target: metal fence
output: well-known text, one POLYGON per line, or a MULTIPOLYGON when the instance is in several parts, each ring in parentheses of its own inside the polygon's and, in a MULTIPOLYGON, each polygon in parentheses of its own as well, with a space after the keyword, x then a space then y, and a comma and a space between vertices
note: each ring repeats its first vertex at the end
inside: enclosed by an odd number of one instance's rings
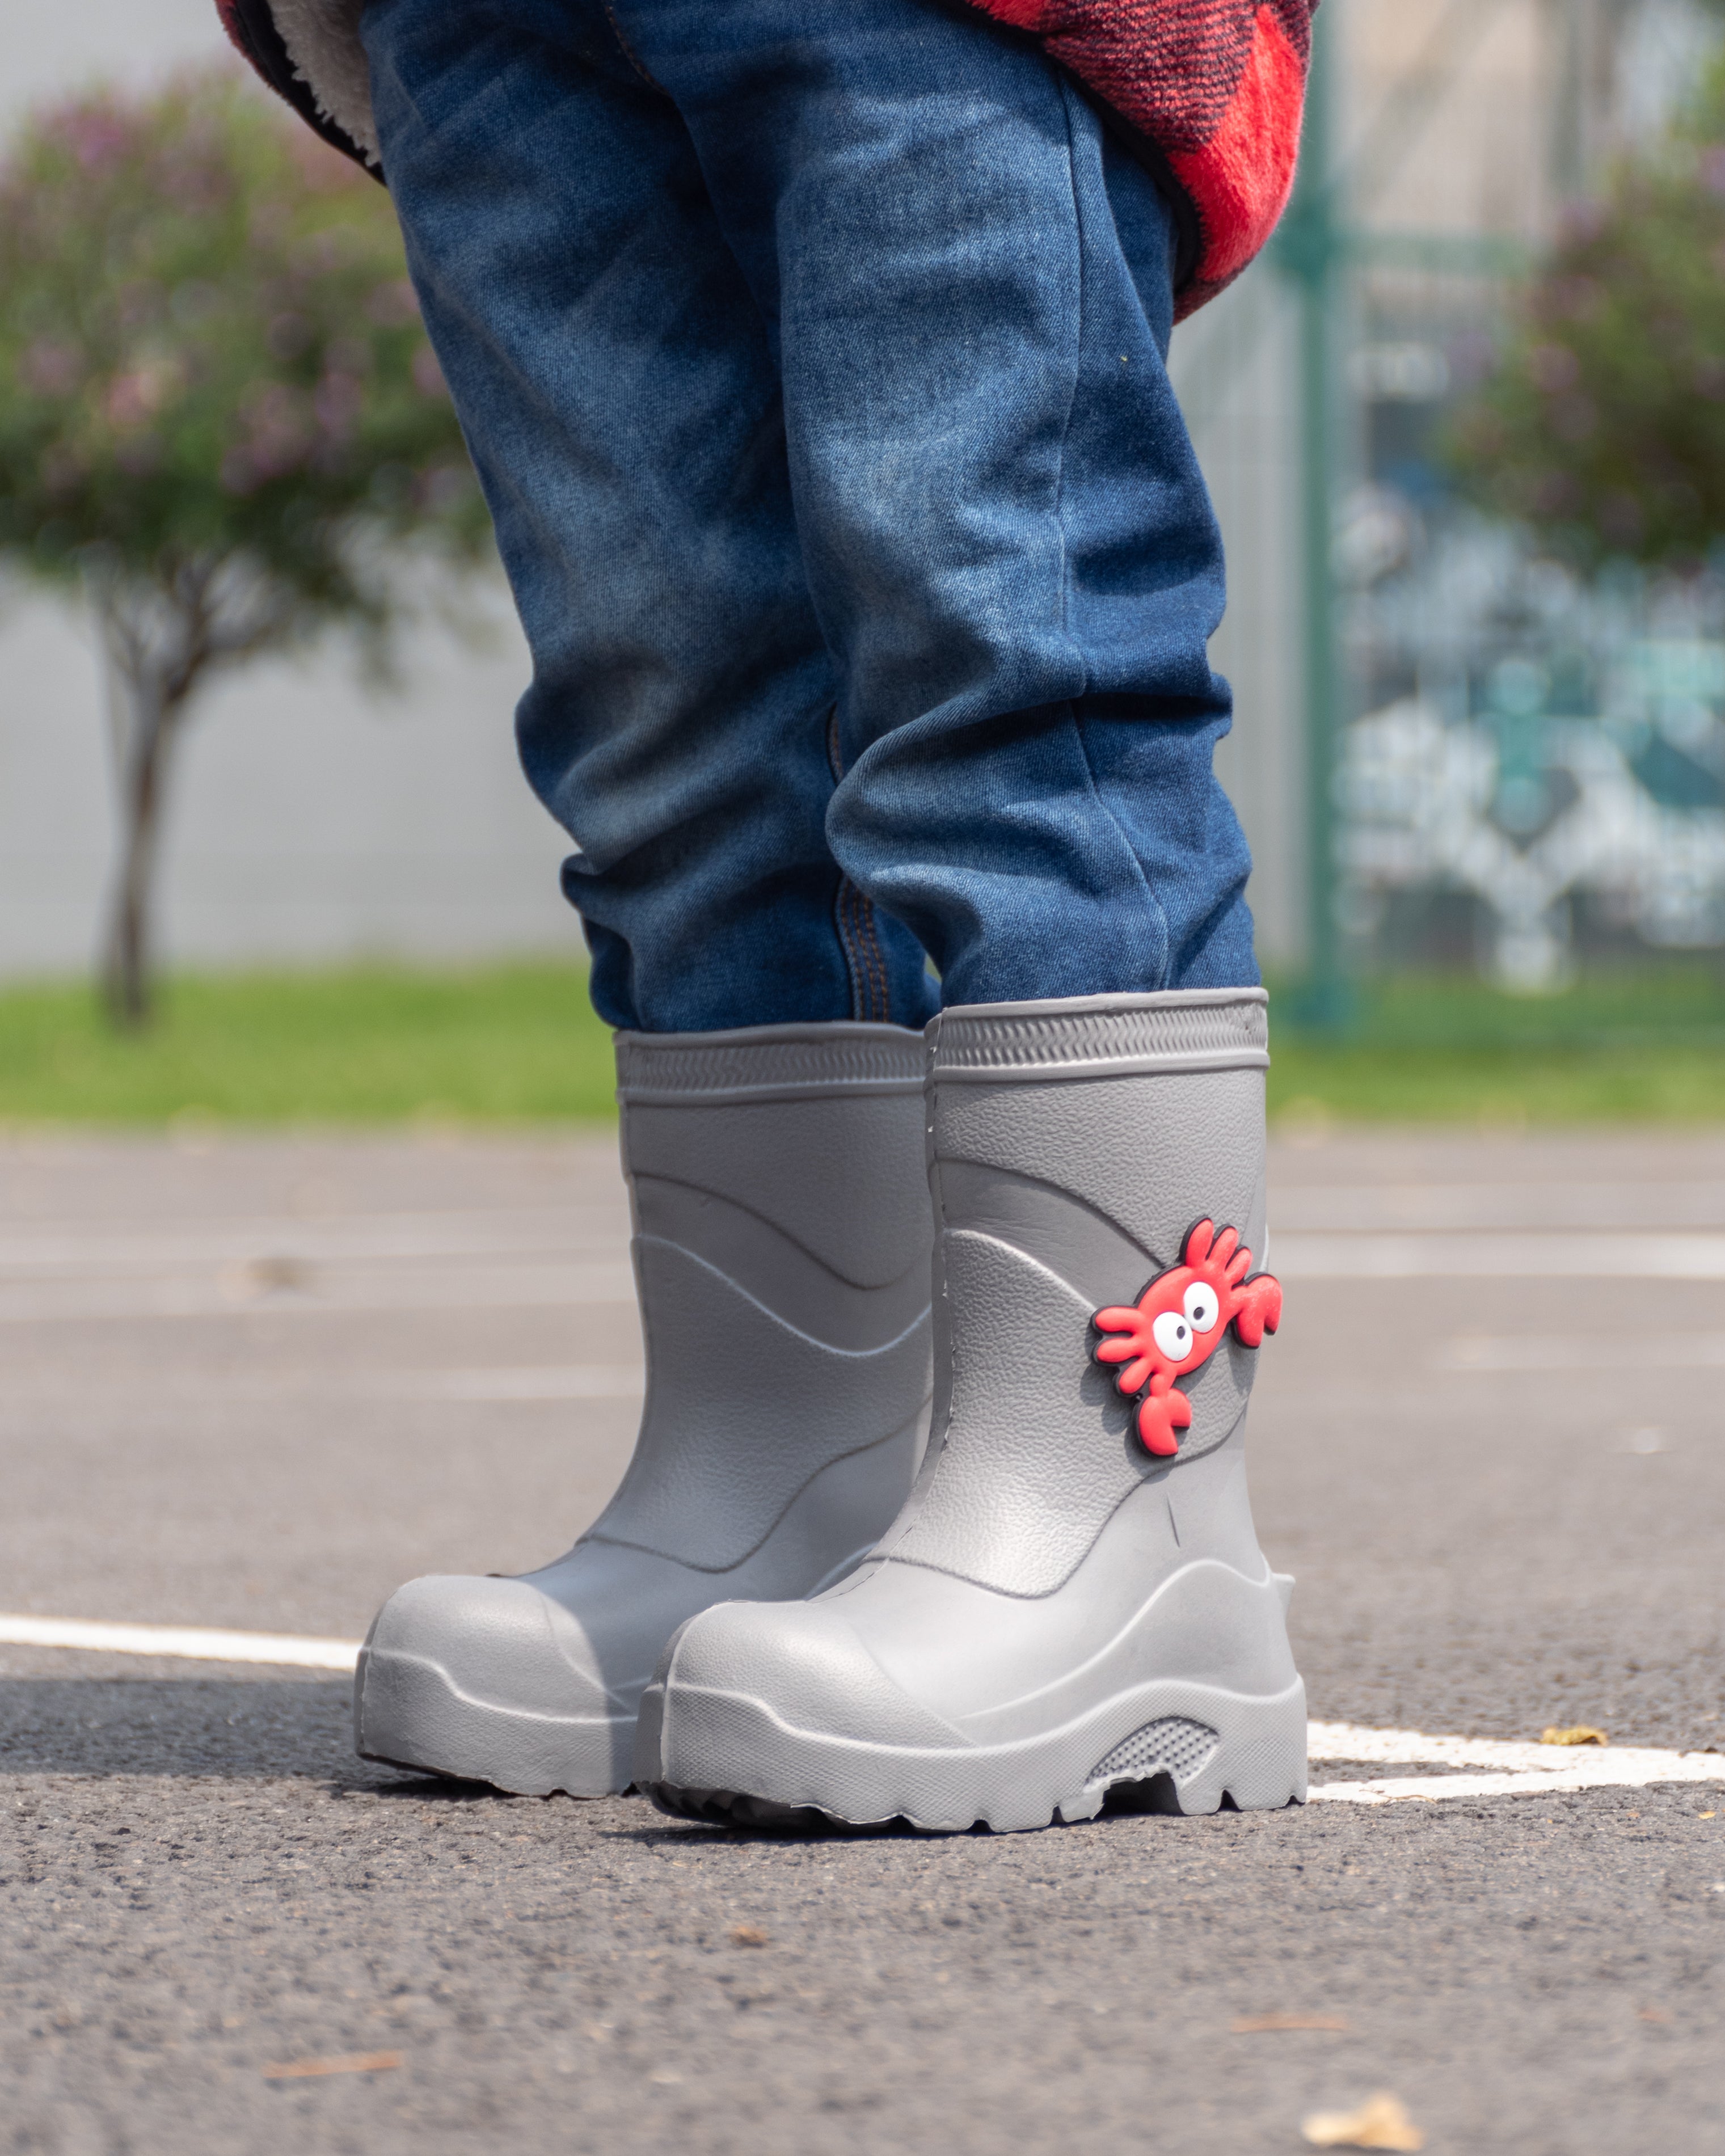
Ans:
POLYGON ((1687 0, 1423 0, 1412 21, 1407 0, 1331 0, 1321 13, 1299 187, 1271 255, 1176 340, 1175 373, 1229 544, 1234 600, 1215 656, 1235 682, 1240 717, 1221 763, 1255 845, 1254 902, 1267 960, 1305 977, 1307 1016, 1321 1022, 1344 1012, 1350 972, 1414 963, 1466 964, 1524 992, 1561 987, 1583 956, 1725 946, 1725 584, 1717 577, 1664 583, 1620 566, 1585 584, 1456 500, 1440 455, 1445 414, 1489 366, 1517 286, 1567 198, 1596 182, 1610 156, 1661 126, 1709 28, 1687 0), (1528 139, 1509 163, 1499 138, 1518 112, 1528 139))

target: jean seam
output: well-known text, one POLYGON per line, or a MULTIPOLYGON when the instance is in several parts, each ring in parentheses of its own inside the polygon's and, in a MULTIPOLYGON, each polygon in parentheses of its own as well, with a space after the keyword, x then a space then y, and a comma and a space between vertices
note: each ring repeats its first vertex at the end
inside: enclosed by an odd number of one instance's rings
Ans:
POLYGON ((1054 512, 1059 552, 1059 621, 1060 632, 1071 649, 1080 667, 1079 696, 1088 688, 1088 665, 1082 651, 1071 635, 1069 621, 1068 554, 1064 516, 1065 459, 1081 377, 1086 295, 1084 218, 1076 168, 1076 157, 1073 125, 1074 90, 1050 62, 1060 92, 1066 126, 1068 171, 1077 261, 1077 303, 1073 311, 1070 381, 1057 454, 1054 512))
POLYGON ((870 1015, 876 1022, 886 1023, 890 1017, 890 998, 886 957, 880 936, 876 912, 873 901, 864 894, 861 901, 862 924, 874 985, 870 1015))
POLYGON ((857 1022, 885 1022, 889 1014, 884 957, 875 931, 872 904, 850 877, 841 871, 834 903, 834 921, 850 983, 851 1018, 857 1022))
POLYGON ((850 1015, 854 1022, 860 1016, 860 986, 859 968, 849 917, 850 897, 853 887, 841 870, 834 896, 834 925, 848 979, 850 995, 850 1015))
MULTIPOLYGON (((890 1016, 890 993, 885 956, 879 937, 872 902, 841 867, 834 900, 834 922, 850 982, 852 1019, 858 1022, 886 1022, 890 1016)), ((826 735, 827 761, 836 787, 845 775, 836 704, 829 712, 826 735)))
MULTIPOLYGON (((1067 126, 1068 164, 1078 256, 1079 303, 1075 314, 1072 388, 1062 429, 1056 495, 1056 525, 1060 547, 1060 626, 1081 665, 1081 697, 1088 689, 1088 669, 1082 651, 1071 639, 1067 618, 1068 585, 1064 511, 1064 457, 1081 371, 1086 300, 1084 212, 1076 169, 1076 156, 1072 121, 1075 91, 1063 78, 1060 83, 1067 126)), ((1164 947, 1162 974, 1165 979, 1168 963, 1167 918, 1123 822, 1106 798, 1091 757, 1076 698, 1066 699, 1066 711, 1091 796, 1117 834, 1146 901, 1159 919, 1164 947)))
POLYGON ((873 1022, 885 1022, 888 1016, 888 995, 884 953, 879 936, 874 903, 865 894, 859 891, 859 932, 870 986, 868 1015, 873 1022))
POLYGON ((641 62, 622 29, 611 0, 600 0, 604 13, 620 52, 629 66, 645 85, 662 97, 669 95, 641 62))
POLYGON ((865 1023, 873 1014, 875 986, 864 938, 864 901, 858 887, 846 876, 846 882, 852 937, 860 973, 854 1009, 857 1020, 865 1023))

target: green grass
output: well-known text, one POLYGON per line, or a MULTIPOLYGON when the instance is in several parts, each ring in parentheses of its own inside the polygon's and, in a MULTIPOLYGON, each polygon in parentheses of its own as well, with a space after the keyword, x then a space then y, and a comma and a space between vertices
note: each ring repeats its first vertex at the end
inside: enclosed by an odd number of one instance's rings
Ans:
POLYGON ((1273 996, 1271 1114, 1300 1120, 1460 1122, 1511 1126, 1590 1122, 1725 1122, 1725 976, 1716 961, 1651 963, 1600 971, 1553 997, 1511 997, 1463 976, 1415 974, 1366 983, 1358 990, 1353 1023, 1341 1038, 1321 1038, 1277 1022, 1273 996))
POLYGON ((514 1123, 604 1118, 614 1114, 611 1039, 588 1003, 584 970, 568 965, 521 963, 433 973, 382 966, 317 972, 178 978, 165 983, 157 1023, 137 1037, 116 1036, 84 985, 31 985, 0 990, 0 1122, 157 1125, 181 1117, 250 1124, 392 1122, 409 1120, 514 1123))
MULTIPOLYGON (((177 1119, 245 1124, 552 1123, 606 1118, 613 1112, 610 1040, 586 1000, 584 974, 572 965, 522 963, 434 973, 381 966, 320 972, 180 978, 166 983, 157 1024, 136 1039, 114 1034, 85 985, 26 985, 0 990, 0 1123, 161 1126, 177 1119)), ((1553 998, 1509 998, 1461 977, 1411 976, 1364 986, 1353 1029, 1339 1040, 1309 1035, 1274 1014, 1271 1112, 1296 1122, 1363 1120, 1512 1125, 1596 1122, 1725 1122, 1725 973, 1711 960, 1604 973, 1553 998)))

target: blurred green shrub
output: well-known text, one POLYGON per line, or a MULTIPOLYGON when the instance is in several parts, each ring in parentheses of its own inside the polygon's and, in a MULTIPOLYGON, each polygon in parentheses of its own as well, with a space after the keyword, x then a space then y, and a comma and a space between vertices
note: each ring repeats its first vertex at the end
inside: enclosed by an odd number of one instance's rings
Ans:
POLYGON ((391 207, 381 188, 223 70, 187 78, 147 100, 95 95, 28 120, 0 172, 0 563, 82 594, 95 611, 110 668, 123 839, 104 966, 110 1007, 122 1021, 138 1022, 149 1009, 149 898, 170 751, 193 697, 212 674, 341 624, 363 631, 377 653, 402 608, 400 551, 470 561, 485 547, 488 526, 454 417, 419 321, 391 207))
POLYGON ((1662 146, 1619 166, 1601 202, 1574 213, 1568 230, 1526 295, 1514 332, 1490 379, 1455 417, 1450 439, 1451 461, 1466 490, 1485 507, 1525 522, 1555 552, 1586 569, 1611 554, 1681 569, 1697 563, 1725 539, 1725 61, 1713 66, 1691 108, 1662 146))

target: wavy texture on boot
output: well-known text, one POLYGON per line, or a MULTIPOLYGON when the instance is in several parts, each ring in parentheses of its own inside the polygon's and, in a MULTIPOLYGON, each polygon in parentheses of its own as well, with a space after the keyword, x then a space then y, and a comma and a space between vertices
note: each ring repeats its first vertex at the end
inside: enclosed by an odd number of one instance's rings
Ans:
POLYGON ((935 1430, 918 1486, 870 1559, 843 1583, 798 1606, 730 1602, 695 1618, 673 1639, 643 1704, 635 1774, 668 1810, 756 1822, 816 1813, 853 1825, 901 1817, 922 1828, 1028 1827, 1091 1815, 1120 1787, 1187 1812, 1283 1804, 1305 1794, 1304 1697, 1286 1640, 1286 1591, 1258 1550, 1245 1484, 1243 1421, 1257 1355, 1232 1329, 1183 1386, 1192 1414, 1171 1458, 1148 1450, 1110 1370, 1095 1360, 1096 1313, 1122 1306, 1192 1247, 1194 1220, 1228 1221, 1262 1249, 1264 994, 1239 990, 957 1009, 931 1027, 928 1131, 937 1230, 935 1430))
POLYGON ((627 1786, 638 1701, 666 1639, 686 1617, 726 1597, 801 1597, 840 1578, 865 1556, 911 1487, 926 1433, 930 1389, 929 1213, 922 1156, 921 1037, 888 1026, 824 1025, 691 1036, 623 1035, 618 1045, 624 1162, 630 1188, 648 1384, 638 1443, 616 1496, 565 1557, 518 1579, 438 1576, 408 1584, 380 1612, 362 1656, 356 1687, 356 1737, 361 1753, 531 1793, 602 1794, 627 1786))

